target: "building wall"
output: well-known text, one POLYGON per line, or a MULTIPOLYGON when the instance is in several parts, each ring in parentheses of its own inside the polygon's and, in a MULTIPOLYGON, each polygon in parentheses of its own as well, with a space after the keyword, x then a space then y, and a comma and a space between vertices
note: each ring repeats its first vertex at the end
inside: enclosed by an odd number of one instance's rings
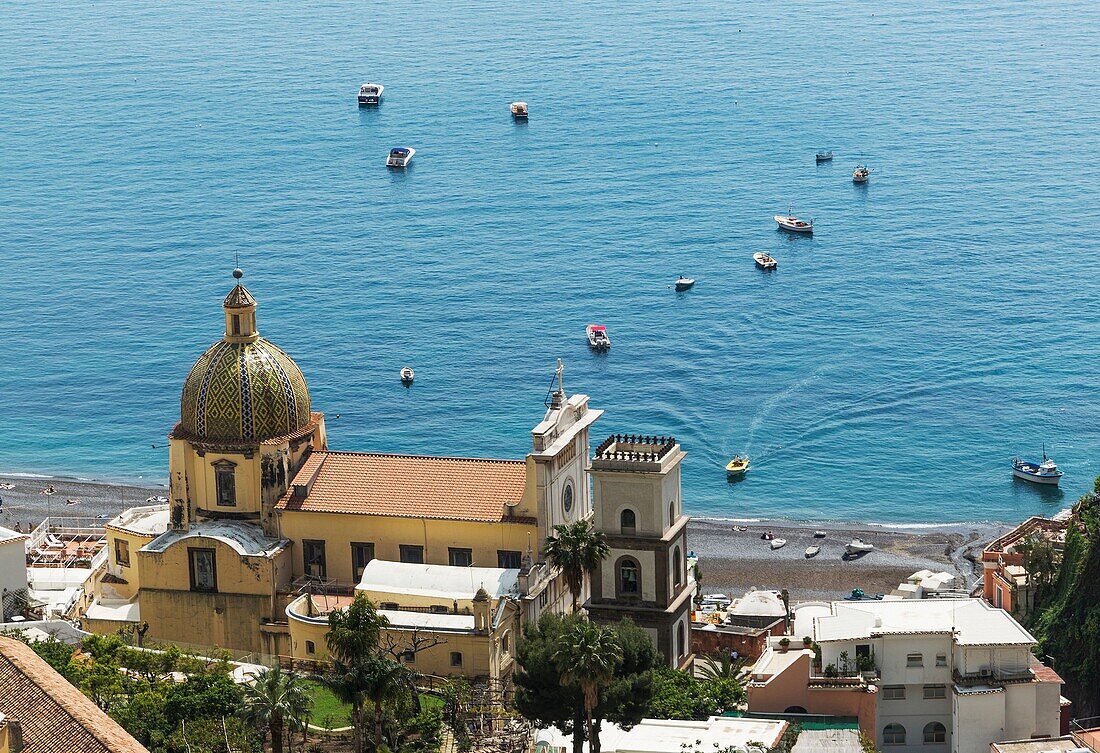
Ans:
POLYGON ((27 590, 27 583, 26 536, 17 536, 0 542, 0 589, 3 593, 4 614, 1 616, 5 619, 10 616, 9 609, 11 600, 7 599, 7 594, 27 590))
POLYGON ((953 707, 954 713, 952 733, 952 753, 984 753, 988 751, 990 742, 1016 738, 1008 738, 1005 733, 1005 695, 1003 689, 979 693, 953 694, 953 707))
POLYGON ((101 598, 129 600, 136 596, 141 585, 138 551, 156 537, 126 531, 108 526, 105 530, 108 550, 107 572, 126 583, 99 583, 99 591, 101 598), (119 559, 120 547, 118 541, 123 543, 128 558, 119 559))
POLYGON ((537 528, 532 521, 496 523, 295 511, 280 511, 279 516, 280 535, 294 541, 293 570, 295 578, 305 572, 301 542, 306 539, 325 541, 326 576, 348 584, 358 583, 352 571, 352 542, 374 544, 375 558, 390 561, 400 561, 400 544, 423 546, 425 564, 448 565, 450 547, 472 549, 474 567, 498 567, 498 550, 517 551, 523 555, 536 540, 537 528))

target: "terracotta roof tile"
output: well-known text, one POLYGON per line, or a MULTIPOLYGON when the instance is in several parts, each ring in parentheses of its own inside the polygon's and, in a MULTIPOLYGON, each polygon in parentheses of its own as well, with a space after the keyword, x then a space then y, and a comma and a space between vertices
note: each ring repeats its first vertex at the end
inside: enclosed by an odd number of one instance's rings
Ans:
POLYGON ((22 642, 6 637, 0 637, 0 687, 5 688, 0 695, 0 713, 20 723, 26 753, 148 753, 150 752, 22 642))
POLYGON ((277 504, 276 509, 494 522, 507 518, 507 507, 516 505, 523 499, 526 483, 525 461, 320 451, 314 451, 296 475, 288 493, 277 504))

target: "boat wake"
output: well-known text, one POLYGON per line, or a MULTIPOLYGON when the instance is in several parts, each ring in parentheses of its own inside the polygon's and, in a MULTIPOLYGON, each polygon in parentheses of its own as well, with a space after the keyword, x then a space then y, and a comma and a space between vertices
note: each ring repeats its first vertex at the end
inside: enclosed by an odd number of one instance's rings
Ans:
POLYGON ((769 454, 770 450, 766 450, 753 457, 753 446, 756 433, 778 405, 787 401, 790 397, 819 380, 828 367, 822 364, 805 376, 789 385, 784 389, 766 398, 759 409, 750 422, 745 448, 745 453, 751 456, 755 462, 762 460, 769 454))

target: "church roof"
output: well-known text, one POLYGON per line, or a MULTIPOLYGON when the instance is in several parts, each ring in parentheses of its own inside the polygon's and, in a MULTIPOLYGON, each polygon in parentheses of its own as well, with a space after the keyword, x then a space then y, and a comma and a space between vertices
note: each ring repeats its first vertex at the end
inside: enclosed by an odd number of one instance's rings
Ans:
POLYGON ((256 301, 247 289, 241 284, 237 284, 230 292, 224 300, 223 305, 229 308, 243 308, 256 305, 256 301))
POLYGON ((526 487, 526 461, 343 452, 314 451, 296 474, 289 491, 276 505, 278 510, 325 512, 492 522, 507 520, 521 522, 527 519, 508 518, 508 508, 522 502, 526 487))
POLYGON ((0 637, 0 684, 5 690, 0 696, 0 710, 4 723, 19 722, 25 753, 148 753, 150 752, 88 698, 53 669, 29 647, 21 642, 7 637, 0 637))

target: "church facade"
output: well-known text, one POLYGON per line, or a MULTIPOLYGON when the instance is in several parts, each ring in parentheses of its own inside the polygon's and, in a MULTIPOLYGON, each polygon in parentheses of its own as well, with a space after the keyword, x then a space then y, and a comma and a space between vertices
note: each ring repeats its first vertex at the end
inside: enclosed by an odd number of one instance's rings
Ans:
MULTIPOLYGON (((582 595, 595 619, 629 615, 649 630, 672 664, 684 663, 683 642, 675 642, 687 593, 685 523, 679 499, 679 445, 629 469, 611 458, 628 449, 613 437, 592 458, 588 434, 603 412, 590 407, 586 394, 566 395, 560 373, 542 419, 532 430, 532 448, 523 459, 503 460, 334 451, 328 447, 324 416, 312 408, 305 378, 290 356, 258 333, 256 301, 234 271, 237 283, 223 303, 225 334, 198 358, 183 384, 180 419, 169 436, 169 504, 125 511, 107 526, 110 561, 84 623, 97 632, 144 622, 148 639, 275 657, 314 657, 326 606, 344 604, 357 589, 388 593, 395 626, 408 623, 413 634, 433 633, 433 651, 406 651, 425 673, 507 678, 519 626, 547 611, 566 613, 572 603, 563 578, 540 554, 555 525, 588 518, 609 536, 613 559, 582 595), (493 589, 464 584, 456 596, 366 582, 383 571, 369 566, 375 560, 404 564, 408 583, 459 582, 471 572, 498 584, 493 589), (640 585, 637 595, 615 591, 635 563, 640 585), (447 643, 466 646, 466 653, 444 650, 447 643), (298 639, 296 627, 313 632, 298 639), (636 524, 626 526, 628 507, 636 524)), ((403 640, 400 629, 393 627, 395 647, 403 640)), ((648 453, 638 444, 628 451, 648 453)))

